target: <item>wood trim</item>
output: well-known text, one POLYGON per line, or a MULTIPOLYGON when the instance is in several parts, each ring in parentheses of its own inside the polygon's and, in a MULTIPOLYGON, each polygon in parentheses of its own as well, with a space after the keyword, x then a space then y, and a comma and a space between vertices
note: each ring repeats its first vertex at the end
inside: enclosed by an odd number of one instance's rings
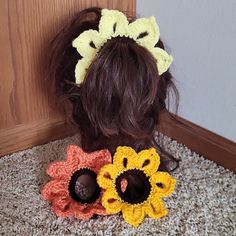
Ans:
MULTIPOLYGON (((236 143, 225 138, 199 126, 180 117, 166 113, 163 113, 161 117, 161 122, 160 131, 171 138, 185 145, 192 150, 208 159, 213 161, 222 166, 236 172, 236 143)), ((75 134, 79 130, 72 124, 70 124, 64 120, 42 120, 40 121, 32 122, 31 124, 17 125, 19 126, 1 130, 0 137, 1 142, 0 149, 0 156, 8 154, 34 146, 75 134)))
POLYGON ((208 159, 213 161, 220 165, 224 166, 232 171, 236 172, 236 143, 225 138, 212 132, 197 125, 178 116, 167 113, 163 113, 161 117, 160 123, 161 123, 160 131, 171 138, 176 140, 180 143, 185 145, 192 150, 208 159))
POLYGON ((73 135, 79 131, 73 125, 68 123, 64 120, 59 120, 57 119, 53 120, 49 119, 47 120, 42 120, 36 121, 29 124, 24 124, 11 127, 13 128, 8 128, 1 130, 0 137, 1 142, 0 149, 0 156, 4 156, 4 155, 8 154, 38 145, 47 143, 47 142, 73 135))

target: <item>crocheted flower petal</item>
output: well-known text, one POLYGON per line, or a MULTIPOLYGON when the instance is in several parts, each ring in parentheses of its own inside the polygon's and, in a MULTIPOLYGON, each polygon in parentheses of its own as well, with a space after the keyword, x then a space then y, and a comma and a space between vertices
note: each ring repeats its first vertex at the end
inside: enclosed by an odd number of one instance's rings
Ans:
POLYGON ((136 165, 139 169, 143 170, 146 174, 150 176, 157 171, 158 168, 160 163, 160 158, 155 149, 153 148, 149 148, 151 149, 143 150, 138 153, 138 157, 136 160, 136 165))
POLYGON ((96 53, 97 53, 101 46, 104 42, 104 39, 100 36, 98 31, 94 30, 87 30, 80 34, 72 43, 73 47, 75 47, 81 56, 84 57, 88 56, 91 57, 95 57, 96 53))
POLYGON ((69 145, 67 148, 67 159, 66 161, 56 162, 51 163, 48 167, 47 170, 48 175, 54 178, 61 179, 68 179, 73 171, 77 169, 79 164, 79 158, 80 150, 82 150, 78 147, 73 145, 69 145))
POLYGON ((123 36, 127 36, 128 24, 129 23, 126 17, 122 12, 115 10, 102 9, 102 16, 99 23, 99 32, 103 38, 108 39, 112 38, 110 37, 123 36))
POLYGON ((171 64, 173 60, 173 57, 170 55, 164 50, 158 47, 154 47, 149 49, 157 61, 158 72, 159 74, 160 75, 167 71, 171 64))
POLYGON ((159 28, 156 22, 155 17, 152 16, 148 18, 140 18, 129 24, 128 31, 129 29, 129 35, 130 35, 134 38, 137 43, 144 47, 154 47, 157 42, 159 41, 160 33, 159 28))
POLYGON ((121 211, 122 203, 119 198, 115 190, 111 189, 109 189, 105 191, 102 197, 102 204, 103 206, 106 210, 108 214, 115 214, 121 211))
POLYGON ((73 212, 71 212, 70 207, 70 205, 71 201, 69 197, 61 197, 54 199, 52 203, 52 208, 56 215, 60 217, 68 217, 73 216, 73 212))
POLYGON ((93 206, 95 210, 94 211, 95 214, 100 215, 108 215, 108 214, 105 209, 101 204, 101 202, 97 202, 99 203, 94 203, 93 206))
POLYGON ((96 167, 92 169, 97 173, 98 173, 98 172, 103 166, 112 162, 112 158, 111 153, 107 150, 101 150, 97 152, 96 155, 97 156, 94 160, 95 166, 96 167))
POLYGON ((71 203, 71 211, 73 211, 73 215, 78 219, 87 220, 91 218, 93 216, 94 212, 90 205, 85 204, 81 204, 77 202, 73 201, 73 203, 71 203))
POLYGON ((145 211, 149 217, 158 219, 159 218, 160 218, 168 214, 168 212, 165 208, 163 203, 162 200, 155 197, 154 196, 151 200, 151 202, 147 204, 145 204, 144 209, 145 207, 145 211))
POLYGON ((97 181, 100 187, 105 189, 113 187, 113 183, 112 180, 116 178, 117 174, 118 174, 117 171, 116 167, 112 164, 108 164, 101 168, 97 176, 97 181))
POLYGON ((67 180, 71 175, 74 171, 75 170, 77 169, 78 165, 79 164, 73 163, 74 164, 69 164, 66 162, 54 162, 56 163, 51 163, 48 167, 47 171, 48 175, 49 175, 54 178, 63 180, 67 180))
POLYGON ((66 162, 69 164, 72 164, 78 166, 80 162, 79 157, 83 152, 81 148, 75 145, 68 145, 67 148, 67 155, 66 160, 67 158, 66 162))
POLYGON ((62 196, 65 197, 69 196, 69 194, 67 188, 67 182, 65 182, 58 180, 52 180, 46 184, 42 190, 42 195, 45 200, 53 201, 55 199, 62 196))
POLYGON ((89 219, 95 214, 95 208, 94 210, 93 205, 86 205, 86 206, 83 210, 81 215, 80 216, 81 218, 80 219, 88 220, 89 219))
POLYGON ((73 200, 70 205, 70 208, 74 215, 75 215, 79 216, 82 211, 83 211, 86 206, 86 204, 82 204, 73 200))
POLYGON ((172 177, 166 172, 158 172, 151 176, 150 181, 153 181, 156 185, 155 189, 159 196, 161 197, 165 197, 170 195, 173 191, 175 187, 176 181, 177 180, 172 177))
POLYGON ((78 85, 82 84, 85 78, 87 71, 87 70, 89 67, 93 59, 87 57, 85 58, 80 59, 76 65, 75 71, 76 83, 78 85))
POLYGON ((116 151, 116 152, 113 157, 113 163, 115 166, 118 172, 122 171, 124 169, 132 169, 136 167, 135 164, 135 159, 139 158, 138 157, 137 152, 136 154, 135 150, 130 147, 124 146, 119 146, 116 151))
POLYGON ((110 152, 106 149, 101 150, 97 151, 87 154, 80 158, 81 164, 81 166, 86 167, 92 169, 95 173, 99 173, 98 172, 103 166, 112 162, 112 158, 110 152))
POLYGON ((95 210, 92 205, 84 205, 84 208, 80 211, 78 211, 78 210, 74 212, 75 217, 78 219, 85 220, 89 220, 94 214, 95 210))
POLYGON ((96 212, 98 214, 97 210, 97 206, 93 204, 83 204, 73 201, 71 204, 70 209, 71 207, 71 211, 73 211, 74 216, 78 219, 86 220, 90 219, 96 212))
POLYGON ((66 162, 62 162, 64 161, 60 162, 54 162, 50 163, 47 169, 47 174, 53 178, 64 180, 66 180, 70 176, 73 171, 73 170, 72 166, 66 164, 66 162))
POLYGON ((145 215, 145 211, 144 210, 143 205, 138 205, 124 204, 122 208, 122 213, 125 220, 127 222, 135 227, 137 227, 143 220, 145 215))
MULTIPOLYGON (((91 154, 87 153, 84 151, 83 150, 83 149, 78 146, 74 146, 75 149, 71 151, 74 151, 74 157, 71 158, 71 161, 73 161, 73 159, 76 159, 78 162, 79 167, 83 166, 85 163, 86 161, 86 164, 91 154)), ((68 160, 69 162, 69 159, 68 160)))

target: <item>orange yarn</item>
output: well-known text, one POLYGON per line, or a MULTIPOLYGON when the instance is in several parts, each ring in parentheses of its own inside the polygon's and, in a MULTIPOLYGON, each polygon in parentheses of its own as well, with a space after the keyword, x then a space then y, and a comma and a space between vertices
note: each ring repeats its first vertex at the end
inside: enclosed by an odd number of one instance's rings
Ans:
POLYGON ((69 189, 68 188, 71 177, 75 171, 80 169, 85 168, 89 169, 93 171, 97 174, 101 167, 105 166, 104 165, 112 162, 112 158, 110 152, 107 150, 103 150, 97 151, 90 153, 85 153, 82 149, 77 146, 69 145, 67 149, 67 156, 66 161, 56 162, 50 164, 47 170, 48 175, 52 177, 53 179, 45 185, 42 191, 43 198, 48 201, 52 202, 52 208, 56 215, 60 217, 67 217, 74 216, 79 219, 87 219, 91 218, 94 214, 103 215, 107 215, 105 210, 101 203, 101 194, 99 198, 93 203, 89 204, 88 203, 84 204, 78 202, 72 199, 69 193, 69 189))

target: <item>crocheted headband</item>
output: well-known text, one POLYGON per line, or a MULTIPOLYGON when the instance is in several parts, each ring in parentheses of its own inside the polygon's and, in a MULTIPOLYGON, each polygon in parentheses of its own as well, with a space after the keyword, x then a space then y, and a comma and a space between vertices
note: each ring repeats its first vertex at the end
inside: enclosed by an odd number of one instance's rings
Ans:
POLYGON ((101 48, 109 39, 120 36, 121 37, 127 37, 133 39, 136 43, 145 48, 153 55, 157 62, 157 66, 159 75, 163 74, 169 67, 174 58, 161 48, 155 46, 159 39, 160 35, 159 28, 156 22, 155 17, 152 16, 148 18, 140 18, 129 24, 127 17, 120 11, 114 10, 103 9, 101 12, 101 16, 99 24, 99 31, 93 30, 87 30, 82 33, 74 40, 72 44, 83 58, 79 60, 76 66, 75 70, 76 84, 80 85, 84 80, 87 70, 101 48))

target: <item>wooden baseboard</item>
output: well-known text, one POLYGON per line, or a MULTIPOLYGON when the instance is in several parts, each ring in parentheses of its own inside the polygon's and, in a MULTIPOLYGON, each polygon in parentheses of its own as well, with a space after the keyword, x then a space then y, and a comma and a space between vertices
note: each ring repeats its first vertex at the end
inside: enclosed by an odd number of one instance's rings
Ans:
POLYGON ((224 167, 236 172, 236 143, 214 133, 195 124, 180 117, 167 113, 163 113, 160 123, 161 123, 160 131, 171 138, 174 139, 190 148, 192 150, 208 159, 213 161, 220 165, 224 166, 224 167))
MULTIPOLYGON (((171 115, 168 113, 164 113, 161 117, 161 124, 160 131, 171 138, 174 139, 190 148, 192 150, 208 159, 213 161, 222 166, 236 172, 236 143, 214 133, 186 120, 177 116, 171 115)), ((1 156, 38 145, 46 143, 50 141, 66 137, 75 134, 78 130, 72 125, 63 120, 40 120, 42 121, 33 122, 29 124, 24 124, 11 128, 1 130, 0 135, 1 144, 0 145, 0 156, 1 156)))
POLYGON ((29 124, 24 124, 12 127, 12 128, 1 129, 0 136, 1 143, 0 144, 0 157, 18 151, 33 147, 33 146, 42 144, 58 139, 73 135, 76 131, 75 127, 64 120, 60 120, 56 119, 54 120, 50 119, 48 120, 41 120, 33 122, 29 124))

